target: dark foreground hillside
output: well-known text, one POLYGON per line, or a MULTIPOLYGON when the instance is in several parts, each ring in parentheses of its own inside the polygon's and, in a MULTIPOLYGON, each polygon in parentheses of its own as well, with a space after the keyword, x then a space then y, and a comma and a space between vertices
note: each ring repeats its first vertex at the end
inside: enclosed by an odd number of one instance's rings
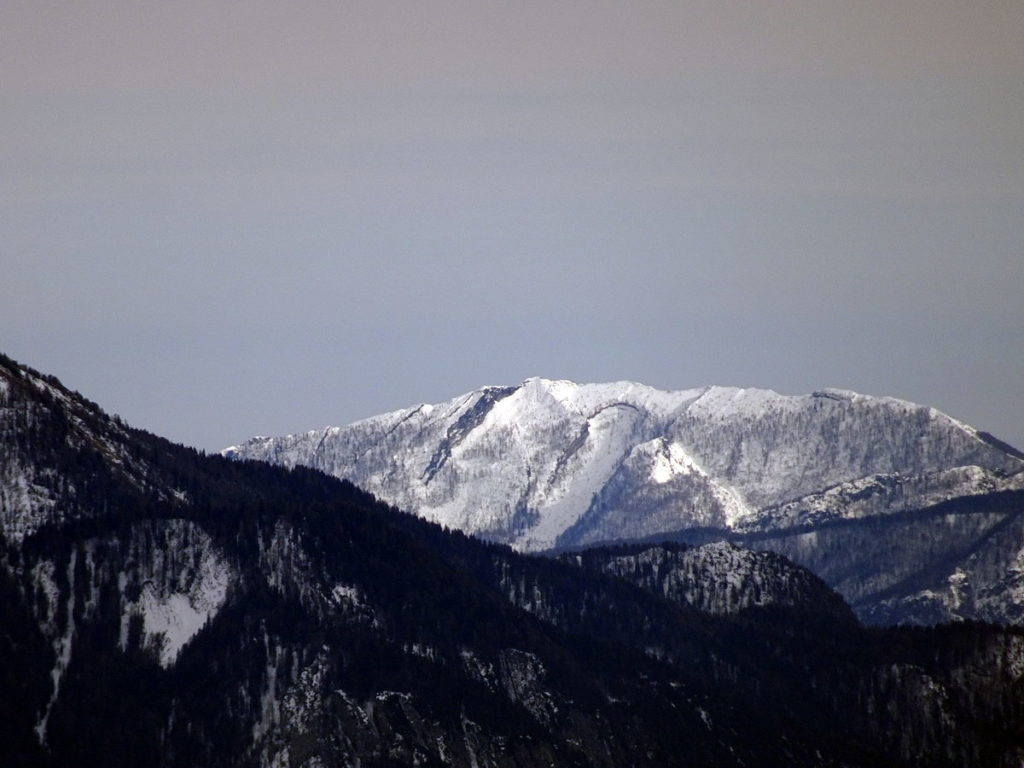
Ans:
MULTIPOLYGON (((864 629, 823 586, 806 581, 788 598, 715 614, 652 589, 650 583, 564 561, 527 557, 447 531, 387 507, 352 486, 314 471, 213 458, 125 426, 57 383, 3 358, 0 362, 0 517, 4 537, 0 573, 0 752, 4 766, 533 766, 724 765, 771 766, 1017 766, 1024 757, 1024 635, 973 622, 931 629, 864 629)), ((718 571, 696 569, 678 578, 697 579, 683 593, 719 595, 718 571)))

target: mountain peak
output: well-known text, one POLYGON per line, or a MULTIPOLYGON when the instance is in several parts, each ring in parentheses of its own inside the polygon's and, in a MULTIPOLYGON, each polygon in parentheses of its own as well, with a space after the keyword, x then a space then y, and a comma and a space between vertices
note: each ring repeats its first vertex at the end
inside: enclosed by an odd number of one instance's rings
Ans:
POLYGON ((802 524, 799 509, 819 510, 818 496, 838 497, 835 488, 860 487, 843 509, 829 508, 830 515, 881 513, 920 502, 921 495, 872 494, 873 476, 901 477, 925 487, 931 503, 997 486, 1006 477, 1024 470, 1024 462, 959 422, 923 405, 825 388, 809 395, 783 395, 769 389, 714 386, 666 392, 637 382, 584 383, 532 376, 514 387, 488 386, 432 406, 418 406, 326 430, 248 442, 225 451, 230 456, 265 459, 288 465, 305 464, 348 479, 392 503, 434 521, 530 551, 698 527, 756 530, 765 526, 802 524), (951 471, 968 466, 980 468, 978 473, 951 471))
MULTIPOLYGON (((5 764, 38 766, 345 765, 727 765, 1017 765, 1023 740, 1005 727, 1022 708, 1020 633, 972 624, 915 633, 865 631, 823 582, 777 555, 716 543, 700 547, 640 544, 572 554, 561 561, 522 556, 425 524, 321 473, 228 462, 129 428, 55 381, 0 362, 0 513, 21 515, 0 539, 0 646, 6 666, 0 682, 5 764), (51 502, 34 510, 11 507, 20 488, 51 502)), ((294 461, 308 445, 316 460, 399 479, 425 504, 448 497, 469 511, 492 511, 502 487, 522 492, 508 503, 517 535, 544 542, 567 530, 606 532, 618 510, 643 518, 669 498, 699 511, 722 504, 748 469, 742 452, 781 451, 792 458, 799 424, 853 429, 852 445, 873 433, 841 408, 760 412, 759 418, 707 423, 687 408, 703 392, 661 393, 644 387, 554 384, 555 391, 574 396, 570 407, 534 386, 488 388, 431 408, 419 406, 352 425, 253 443, 294 461), (695 439, 739 426, 738 453, 723 470, 713 450, 695 439), (573 517, 586 502, 588 519, 573 517)), ((965 567, 948 581, 958 600, 977 588, 965 567)), ((917 427, 937 439, 949 424, 926 418, 917 427)), ((829 559, 859 547, 824 547, 829 559)), ((498 514, 491 538, 509 533, 498 514)))

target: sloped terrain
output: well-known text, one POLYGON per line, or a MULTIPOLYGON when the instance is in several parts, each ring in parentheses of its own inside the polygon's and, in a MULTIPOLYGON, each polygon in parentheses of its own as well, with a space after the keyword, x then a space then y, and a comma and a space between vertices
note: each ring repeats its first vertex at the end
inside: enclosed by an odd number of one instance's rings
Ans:
POLYGON ((727 542, 715 542, 693 547, 676 543, 638 544, 593 548, 578 553, 562 555, 561 559, 591 571, 614 575, 679 604, 717 615, 735 615, 754 607, 781 606, 821 617, 826 615, 838 622, 856 623, 853 613, 842 598, 811 572, 772 552, 760 552, 742 548, 727 542))
POLYGON ((920 568, 945 572, 939 581, 908 582, 882 594, 874 579, 905 572, 889 545, 859 537, 852 571, 828 567, 824 550, 816 552, 808 533, 857 521, 912 518, 920 511, 960 499, 952 514, 969 514, 973 500, 983 507, 988 496, 1024 489, 1024 461, 1016 450, 934 409, 895 399, 827 389, 807 396, 782 396, 771 391, 714 387, 668 393, 628 382, 588 385, 531 378, 518 387, 485 388, 437 405, 423 405, 352 424, 278 438, 257 438, 224 451, 227 456, 314 467, 351 481, 387 501, 430 520, 524 550, 572 549, 612 542, 676 537, 691 541, 714 539, 759 542, 808 566, 849 599, 863 618, 875 622, 931 622, 942 619, 973 618, 1012 623, 1021 621, 1017 546, 1006 537, 986 539, 975 560, 987 565, 954 565, 962 548, 949 529, 974 527, 969 520, 913 530, 934 544, 906 543, 932 558, 920 568), (965 568, 979 603, 942 597, 957 567, 965 568))
POLYGON ((783 396, 770 391, 716 387, 667 393, 635 383, 589 384, 531 379, 516 387, 488 387, 437 405, 422 405, 351 424, 279 438, 258 438, 223 451, 227 456, 314 467, 351 481, 395 505, 442 524, 526 550, 583 545, 702 526, 744 530, 763 530, 919 508, 952 498, 1024 485, 1024 460, 981 433, 933 409, 892 398, 879 398, 830 389, 805 396, 783 396))
MULTIPOLYGON (((38 519, 30 507, 6 508, 0 577, 0 749, 11 766, 321 766, 330 764, 492 766, 580 765, 1016 766, 1024 756, 1024 637, 1014 631, 973 624, 935 630, 865 630, 847 616, 809 610, 796 591, 716 615, 609 574, 471 539, 386 506, 353 486, 312 470, 213 458, 126 427, 53 381, 1 359, 3 457, 50 494, 46 514, 38 519)), ((746 574, 762 573, 761 557, 723 549, 714 563, 750 562, 746 574)), ((682 581, 682 594, 700 594, 701 585, 682 581)))
POLYGON ((952 500, 929 508, 888 517, 843 522, 820 526, 812 531, 786 531, 767 537, 738 538, 739 543, 779 552, 815 571, 842 593, 865 622, 876 624, 914 623, 928 624, 965 619, 1024 625, 1024 492, 1012 491, 952 500))

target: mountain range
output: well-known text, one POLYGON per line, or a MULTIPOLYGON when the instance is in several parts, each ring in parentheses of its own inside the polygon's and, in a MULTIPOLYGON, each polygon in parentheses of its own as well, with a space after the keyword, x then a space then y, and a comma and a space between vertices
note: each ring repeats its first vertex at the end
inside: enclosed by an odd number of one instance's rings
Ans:
POLYGON ((436 405, 419 405, 350 424, 276 438, 258 437, 223 451, 225 456, 312 467, 349 480, 384 500, 434 522, 525 551, 563 550, 613 542, 672 538, 692 542, 727 540, 779 552, 820 574, 851 602, 863 620, 875 623, 921 623, 968 618, 1017 623, 1024 619, 1024 454, 990 436, 932 408, 901 400, 832 389, 792 397, 765 390, 717 387, 665 392, 636 383, 584 384, 535 378, 511 387, 485 387, 436 405))
POLYGON ((315 470, 209 456, 128 426, 52 378, 0 356, 0 751, 5 766, 212 766, 319 768, 329 765, 394 766, 750 766, 1008 768, 1024 761, 1024 632, 970 621, 931 628, 867 628, 824 582, 786 558, 721 542, 616 545, 546 557, 523 554, 404 513, 350 484, 315 470))

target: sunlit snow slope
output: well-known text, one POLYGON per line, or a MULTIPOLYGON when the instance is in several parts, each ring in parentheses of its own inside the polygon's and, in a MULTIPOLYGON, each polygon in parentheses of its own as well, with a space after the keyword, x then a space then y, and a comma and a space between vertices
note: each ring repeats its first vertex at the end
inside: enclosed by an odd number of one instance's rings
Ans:
POLYGON ((931 408, 888 397, 872 397, 841 390, 824 390, 810 395, 786 396, 767 390, 716 387, 666 392, 635 383, 583 384, 535 378, 513 387, 486 387, 437 405, 421 405, 351 424, 277 438, 259 437, 224 451, 228 456, 311 466, 352 481, 391 503, 434 521, 525 550, 587 544, 701 527, 746 531, 782 529, 846 517, 864 517, 915 508, 966 495, 1024 487, 1024 461, 977 430, 931 408))

